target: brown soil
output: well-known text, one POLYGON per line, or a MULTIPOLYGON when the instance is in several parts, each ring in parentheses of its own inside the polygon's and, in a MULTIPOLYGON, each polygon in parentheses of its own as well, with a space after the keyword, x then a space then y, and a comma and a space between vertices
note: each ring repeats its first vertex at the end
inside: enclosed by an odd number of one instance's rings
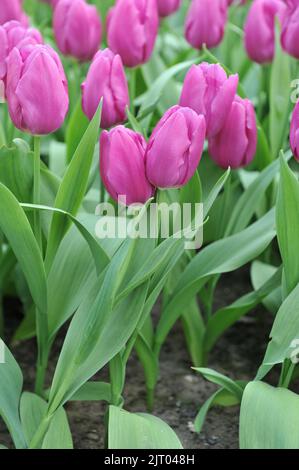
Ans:
MULTIPOLYGON (((239 407, 224 408, 216 407, 210 411, 201 434, 194 433, 192 424, 200 406, 213 392, 216 387, 191 370, 191 364, 187 353, 181 328, 178 324, 169 337, 162 351, 161 360, 161 375, 157 390, 154 414, 162 418, 176 431, 186 449, 221 449, 238 447, 238 427, 239 407)), ((235 379, 252 380, 262 359, 273 319, 263 308, 259 307, 248 316, 243 318, 223 336, 212 353, 208 366, 235 379)), ((103 403, 80 403, 67 404, 67 410, 73 434, 75 448, 88 449, 104 448, 104 431, 103 418, 106 407, 103 403)), ((128 364, 125 394, 125 408, 129 411, 146 412, 145 399, 145 391, 142 368, 134 354, 128 364)), ((247 270, 243 270, 223 277, 216 292, 215 307, 227 305, 251 289, 247 270)), ((13 352, 23 371, 25 379, 25 389, 32 390, 34 375, 35 347, 34 340, 13 347, 13 352)), ((19 320, 19 316, 10 308, 16 304, 8 301, 7 308, 11 312, 7 315, 8 331, 12 332, 19 320)), ((0 419, 0 443, 11 447, 11 442, 4 425, 0 419)), ((55 356, 50 365, 50 376, 54 369, 56 359, 55 356)))

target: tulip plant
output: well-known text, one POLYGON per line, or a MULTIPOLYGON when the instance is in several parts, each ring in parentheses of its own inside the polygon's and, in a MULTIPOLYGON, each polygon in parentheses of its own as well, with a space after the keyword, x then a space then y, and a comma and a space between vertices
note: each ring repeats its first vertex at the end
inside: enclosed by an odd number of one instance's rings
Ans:
POLYGON ((72 449, 74 445, 68 417, 68 402, 105 401, 105 443, 109 449, 182 449, 180 438, 155 412, 156 390, 160 374, 161 351, 173 327, 181 323, 189 358, 189 371, 220 386, 194 416, 194 430, 200 433, 210 406, 240 405, 240 448, 299 448, 299 433, 297 422, 299 395, 289 389, 297 375, 299 335, 299 256, 295 248, 299 235, 299 187, 297 162, 299 158, 299 104, 292 105, 291 87, 298 71, 299 6, 297 0, 23 0, 0 0, 0 413, 16 449, 72 449), (210 353, 222 335, 259 304, 273 324, 262 364, 256 364, 256 376, 247 381, 230 378, 209 367, 210 353), (140 360, 144 373, 147 412, 133 413, 127 411, 124 391, 128 360, 140 360), (253 289, 218 309, 214 299, 222 276, 248 265, 253 289), (35 378, 28 388, 28 370, 19 366, 14 353, 16 342, 36 341, 35 378), (11 322, 4 301, 9 294, 22 304, 22 320, 10 338, 11 322), (169 219, 160 207, 168 210, 169 219), (106 374, 100 381, 98 372, 106 374))

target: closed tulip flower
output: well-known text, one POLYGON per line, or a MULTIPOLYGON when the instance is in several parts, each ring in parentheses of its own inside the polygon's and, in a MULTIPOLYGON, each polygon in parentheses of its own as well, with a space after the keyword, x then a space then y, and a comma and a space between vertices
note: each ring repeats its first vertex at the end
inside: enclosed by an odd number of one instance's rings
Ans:
POLYGON ((24 12, 23 13, 22 4, 22 0, 1 0, 0 15, 0 25, 2 25, 7 22, 11 20, 16 20, 21 22, 24 26, 28 26, 28 19, 24 12))
POLYGON ((252 161, 256 151, 257 141, 257 131, 255 113, 252 103, 247 99, 242 99, 237 96, 234 101, 226 121, 221 131, 214 137, 209 140, 209 153, 213 160, 222 168, 239 168, 247 165, 252 161))
POLYGON ((125 66, 134 67, 148 61, 152 53, 157 36, 159 20, 158 17, 157 0, 118 0, 114 8, 110 9, 107 22, 107 34, 108 46, 114 53, 118 53, 122 59, 125 66))
POLYGON ((255 0, 252 4, 247 17, 244 30, 245 48, 250 59, 258 63, 265 63, 270 62, 273 60, 275 52, 275 16, 281 19, 286 4, 279 0, 255 0))
POLYGON ((298 59, 299 57, 299 0, 287 0, 286 2, 287 6, 284 12, 282 23, 281 42, 283 49, 289 54, 298 59))
POLYGON ((142 135, 122 126, 117 126, 109 131, 102 131, 100 139, 100 172, 102 180, 108 192, 116 202, 120 196, 126 196, 126 204, 129 205, 136 203, 144 203, 154 195, 154 189, 146 178, 145 169, 145 158, 146 142, 142 135))
POLYGON ((34 46, 31 45, 20 48, 14 48, 10 54, 7 61, 7 69, 6 92, 10 117, 17 128, 35 135, 47 134, 56 131, 62 124, 67 113, 69 100, 68 99, 67 82, 59 56, 50 46, 38 45, 34 46))
POLYGON ((34 45, 43 43, 43 39, 40 32, 37 29, 24 27, 20 22, 13 20, 6 23, 2 26, 0 26, 0 78, 5 84, 6 72, 6 61, 10 53, 14 47, 22 47, 30 44, 34 45))
POLYGON ((193 65, 188 72, 185 78, 180 99, 180 105, 189 107, 199 114, 203 114, 206 120, 207 134, 209 137, 214 135, 220 131, 229 112, 236 93, 238 84, 238 75, 232 75, 229 78, 223 68, 218 64, 201 63, 200 65, 193 65))
POLYGON ((299 161, 299 102, 297 102, 292 115, 290 130, 290 145, 295 159, 299 161))
POLYGON ((205 138, 206 126, 204 116, 198 114, 190 108, 184 108, 180 106, 174 106, 167 111, 155 128, 151 136, 147 147, 146 156, 146 171, 149 181, 155 186, 161 188, 175 188, 183 186, 191 179, 195 172, 201 158, 205 138))
POLYGON ((86 80, 82 85, 82 103, 83 111, 91 121, 103 96, 103 104, 101 126, 103 128, 108 128, 116 124, 123 122, 126 118, 126 108, 129 104, 129 98, 128 85, 121 58, 119 55, 115 55, 112 51, 106 49, 97 53, 94 58, 87 75, 86 80))
POLYGON ((96 6, 89 5, 83 0, 60 0, 57 4, 54 11, 54 17, 53 22, 54 32, 58 47, 63 54, 72 56, 81 61, 90 61, 100 46, 102 33, 101 22, 96 6))
POLYGON ((208 48, 213 48, 220 44, 223 38, 227 19, 227 0, 192 0, 192 2, 188 12, 185 24, 185 36, 187 40, 194 48, 201 49, 205 43, 208 48))
POLYGON ((158 12, 160 17, 165 17, 172 14, 173 13, 179 9, 181 5, 181 0, 157 0, 158 8, 158 12))

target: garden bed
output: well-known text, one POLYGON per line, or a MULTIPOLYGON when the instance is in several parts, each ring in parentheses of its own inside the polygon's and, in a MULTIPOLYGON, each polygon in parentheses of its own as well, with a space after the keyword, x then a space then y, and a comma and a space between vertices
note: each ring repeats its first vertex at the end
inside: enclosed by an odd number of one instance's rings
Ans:
MULTIPOLYGON (((212 394, 216 387, 192 371, 181 329, 179 323, 169 336, 161 355, 161 372, 157 391, 154 414, 167 422, 176 432, 185 448, 196 449, 227 449, 238 448, 239 406, 226 408, 216 407, 209 412, 202 432, 198 435, 193 428, 194 419, 199 408, 208 397, 212 394)), ((221 338, 210 357, 208 366, 235 379, 252 380, 263 357, 264 350, 272 323, 271 315, 260 306, 240 321, 221 338)), ((67 405, 67 411, 74 440, 74 448, 95 449, 103 448, 105 432, 104 423, 105 404, 101 402, 72 402, 67 405)), ((145 405, 146 400, 142 367, 134 353, 128 364, 126 385, 124 394, 126 409, 133 412, 147 411, 145 405)), ((217 308, 226 305, 251 289, 248 270, 244 269, 231 274, 223 276, 216 293, 215 303, 217 308)), ((17 345, 11 349, 22 369, 26 378, 25 389, 33 390, 34 372, 35 342, 31 340, 17 345)), ((6 302, 7 312, 7 330, 13 331, 20 318, 16 311, 16 304, 12 299, 6 302)), ((3 424, 0 422, 0 443, 10 446, 11 442, 3 424)), ((54 371, 56 358, 54 353, 49 369, 54 371)), ((58 353, 61 339, 56 344, 56 354, 58 353)), ((105 377, 105 371, 101 378, 105 377)))

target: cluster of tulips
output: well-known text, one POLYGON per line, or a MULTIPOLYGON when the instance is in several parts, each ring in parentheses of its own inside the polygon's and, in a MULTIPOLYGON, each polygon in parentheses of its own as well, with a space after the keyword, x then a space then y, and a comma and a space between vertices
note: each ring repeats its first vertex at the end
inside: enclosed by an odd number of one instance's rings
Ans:
POLYGON ((245 37, 245 45, 247 53, 251 60, 261 64, 272 62, 275 52, 275 19, 280 23, 281 31, 281 44, 283 49, 292 56, 299 59, 299 49, 297 41, 299 30, 299 2, 296 0, 259 0, 253 2, 248 14, 244 29, 245 37))
MULTIPOLYGON (((208 138, 210 156, 223 168, 244 166, 251 162, 256 152, 257 132, 254 108, 249 100, 237 96, 238 75, 228 76, 220 65, 203 63, 191 67, 185 79, 179 104, 168 110, 157 125, 147 143, 142 135, 120 125, 109 131, 102 132, 100 145, 101 159, 101 177, 110 195, 115 199, 120 195, 126 195, 128 203, 143 203, 153 195, 155 188, 174 188, 183 186, 191 179, 199 163, 206 137, 208 138)), ((107 23, 107 37, 109 49, 97 50, 101 41, 101 22, 95 7, 87 4, 84 0, 62 0, 52 3, 54 10, 53 27, 58 46, 62 53, 73 56, 81 61, 92 60, 86 79, 82 86, 82 109, 91 121, 103 97, 101 128, 108 129, 126 120, 126 110, 130 103, 128 87, 124 66, 135 67, 147 61, 152 53, 158 29, 158 11, 156 0, 141 2, 134 0, 119 0, 114 8, 110 10, 107 23)), ((11 119, 17 128, 35 135, 48 134, 55 131, 62 125, 68 110, 69 102, 67 81, 60 58, 53 48, 44 44, 41 34, 35 29, 26 27, 23 13, 17 0, 21 18, 7 22, 0 28, 1 42, 0 77, 4 84, 5 94, 11 119)), ((187 21, 186 36, 192 35, 191 18, 201 18, 191 10, 199 7, 212 11, 212 2, 198 2, 194 0, 187 21)), ((161 16, 168 14, 178 9, 180 2, 163 2, 161 16)), ((203 37, 197 47, 204 43, 211 44, 203 37)))
MULTIPOLYGON (((292 153, 299 162, 299 101, 290 116, 290 82, 298 72, 299 46, 299 0, 108 0, 103 10, 92 0, 31 0, 0 0, 0 98, 1 104, 0 145, 0 348, 5 331, 1 305, 9 290, 6 281, 11 275, 13 292, 22 301, 24 317, 14 338, 21 340, 36 337, 37 358, 34 394, 22 393, 22 375, 15 359, 5 345, 8 360, 0 370, 0 382, 7 379, 8 386, 0 388, 0 414, 7 424, 17 448, 39 448, 55 439, 55 446, 73 447, 64 406, 70 401, 103 400, 109 404, 106 427, 115 430, 117 445, 110 438, 109 446, 143 445, 145 429, 150 429, 151 445, 181 447, 180 441, 150 416, 147 427, 130 422, 134 413, 123 413, 126 369, 133 347, 143 367, 149 412, 153 409, 155 390, 158 383, 160 352, 172 327, 181 320, 191 362, 197 371, 220 387, 199 412, 193 425, 200 433, 208 408, 214 404, 243 403, 241 446, 248 447, 247 438, 259 434, 261 442, 282 425, 266 421, 284 408, 281 403, 266 413, 268 398, 257 412, 258 397, 250 399, 250 388, 261 387, 261 382, 274 365, 282 364, 279 386, 287 391, 295 368, 289 357, 289 346, 299 330, 299 256, 292 250, 299 235, 299 187, 296 172, 287 165, 292 153), (153 239, 115 236, 109 241, 93 233, 97 217, 104 223, 121 219, 98 214, 99 202, 123 201, 127 204, 144 204, 140 216, 148 216, 146 203, 153 198, 182 206, 202 203, 205 232, 204 246, 191 249, 177 235, 174 221, 165 237, 159 229, 153 239), (269 347, 255 381, 234 381, 206 367, 214 344, 231 326, 262 302, 269 312, 276 314, 269 347), (213 298, 221 276, 251 263, 252 291, 220 309, 213 298), (46 383, 50 354, 59 330, 70 320, 49 390, 46 383), (109 382, 99 382, 95 375, 109 365, 109 382), (118 429, 112 419, 130 419, 118 429), (155 306, 159 311, 157 322, 150 317, 155 306), (36 410, 42 408, 40 422, 35 422, 36 410), (10 390, 20 391, 10 401, 10 390), (27 424, 34 418, 31 435, 27 424), (56 134, 45 139, 40 147, 40 137, 56 134), (231 44, 235 34, 241 41, 231 44), (251 424, 265 414, 258 425, 251 424)), ((278 423, 293 422, 291 415, 278 423)), ((136 413, 136 422, 147 420, 136 413)), ((267 385, 262 395, 268 397, 267 385)))

